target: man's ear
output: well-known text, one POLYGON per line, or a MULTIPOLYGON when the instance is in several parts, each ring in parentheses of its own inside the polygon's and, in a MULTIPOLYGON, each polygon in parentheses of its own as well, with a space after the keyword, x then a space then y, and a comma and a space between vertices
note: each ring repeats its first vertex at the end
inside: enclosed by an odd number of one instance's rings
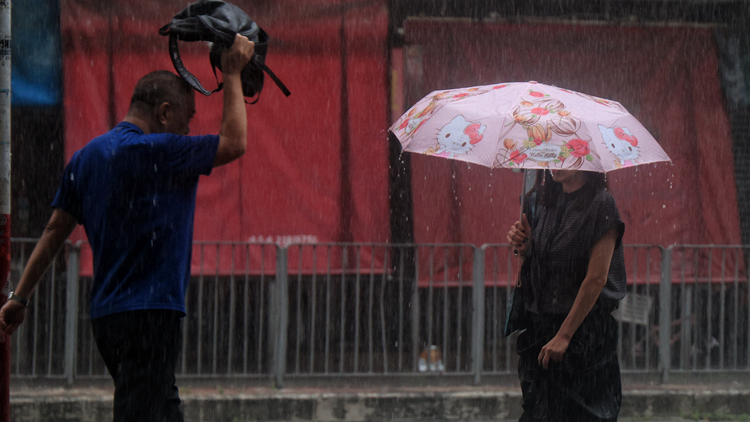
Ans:
POLYGON ((167 102, 164 102, 159 105, 157 109, 157 113, 156 117, 158 122, 162 125, 166 125, 168 120, 168 115, 172 110, 171 104, 167 102))

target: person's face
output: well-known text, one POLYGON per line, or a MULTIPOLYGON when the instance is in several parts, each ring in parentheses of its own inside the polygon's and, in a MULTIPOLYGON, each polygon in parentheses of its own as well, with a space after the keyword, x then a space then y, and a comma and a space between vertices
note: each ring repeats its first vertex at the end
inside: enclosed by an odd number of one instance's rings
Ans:
POLYGON ((578 181, 584 177, 584 173, 577 170, 550 170, 551 175, 554 181, 563 184, 565 184, 578 181))
POLYGON ((177 134, 180 135, 188 135, 190 131, 189 125, 196 111, 195 108, 195 104, 194 93, 191 92, 184 95, 182 103, 171 107, 169 111, 165 113, 164 132, 177 134))

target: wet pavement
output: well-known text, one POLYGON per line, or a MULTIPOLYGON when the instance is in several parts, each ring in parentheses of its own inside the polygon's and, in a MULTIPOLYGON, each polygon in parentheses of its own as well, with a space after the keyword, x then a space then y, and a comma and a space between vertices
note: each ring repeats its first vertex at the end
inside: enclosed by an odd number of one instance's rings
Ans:
MULTIPOLYGON (((345 421, 349 422, 376 421, 414 422, 421 421, 493 421, 500 422, 517 420, 521 412, 521 390, 515 386, 391 387, 387 386, 371 387, 364 385, 329 387, 291 387, 280 389, 265 387, 207 387, 205 382, 202 386, 181 387, 186 422, 295 421, 345 421)), ((750 420, 750 390, 737 383, 728 384, 672 385, 628 385, 624 387, 620 421, 652 421, 669 422, 695 420, 728 421, 750 420)), ((111 420, 112 388, 104 387, 62 388, 43 388, 13 387, 11 394, 11 420, 15 422, 101 422, 111 420)))

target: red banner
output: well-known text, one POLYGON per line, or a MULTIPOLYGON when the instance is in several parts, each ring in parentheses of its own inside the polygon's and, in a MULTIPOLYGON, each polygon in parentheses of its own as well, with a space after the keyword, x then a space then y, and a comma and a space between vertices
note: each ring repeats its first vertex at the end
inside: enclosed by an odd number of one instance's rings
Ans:
MULTIPOLYGON (((248 107, 248 151, 239 161, 214 170, 213 175, 200 179, 195 220, 195 240, 296 242, 387 241, 390 235, 388 211, 387 106, 387 10, 385 1, 349 2, 333 8, 329 2, 286 0, 261 7, 250 1, 232 2, 247 12, 272 37, 266 63, 293 92, 287 99, 268 77, 259 102, 248 107)), ((158 28, 185 6, 185 1, 130 1, 94 2, 65 0, 61 2, 65 83, 65 137, 67 157, 124 117, 135 82, 150 70, 165 69, 174 71, 167 49, 167 38, 158 35, 158 28)), ((222 98, 220 93, 207 97, 197 94, 197 113, 191 125, 191 134, 217 133, 220 125, 222 98)), ((180 43, 180 53, 187 68, 210 90, 216 86, 205 43, 180 43)), ((90 255, 83 253, 82 273, 92 274, 90 255)), ((229 257, 220 257, 222 272, 229 271, 229 257)), ((194 271, 199 271, 199 262, 194 254, 194 271)), ((82 229, 72 239, 84 239, 82 229)))
MULTIPOLYGON (((624 242, 628 244, 703 244, 734 245, 741 244, 730 127, 719 83, 716 47, 711 29, 627 27, 618 26, 550 24, 545 25, 423 21, 407 21, 405 28, 406 44, 421 47, 417 50, 421 75, 406 84, 421 84, 421 96, 435 90, 495 83, 533 80, 619 101, 648 128, 672 159, 673 163, 652 164, 610 172, 607 176, 626 227, 624 242)), ((504 243, 507 231, 518 218, 522 175, 509 170, 491 170, 480 166, 412 154, 415 236, 417 242, 504 243)), ((653 260, 653 274, 659 274, 659 260, 653 260)), ((726 268, 734 268, 734 262, 725 262, 726 268)), ((714 260, 717 271, 721 264, 714 260)))

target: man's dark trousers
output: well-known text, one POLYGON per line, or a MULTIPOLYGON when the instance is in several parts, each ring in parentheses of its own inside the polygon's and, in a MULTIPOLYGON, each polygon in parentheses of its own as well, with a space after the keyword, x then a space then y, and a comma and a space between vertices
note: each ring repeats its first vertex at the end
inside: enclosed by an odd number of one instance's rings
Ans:
POLYGON ((181 322, 182 312, 169 310, 137 310, 112 314, 92 320, 92 327, 95 340, 108 370, 112 376, 115 385, 114 406, 114 422, 183 422, 183 415, 180 406, 180 400, 174 374, 182 341, 181 322))

